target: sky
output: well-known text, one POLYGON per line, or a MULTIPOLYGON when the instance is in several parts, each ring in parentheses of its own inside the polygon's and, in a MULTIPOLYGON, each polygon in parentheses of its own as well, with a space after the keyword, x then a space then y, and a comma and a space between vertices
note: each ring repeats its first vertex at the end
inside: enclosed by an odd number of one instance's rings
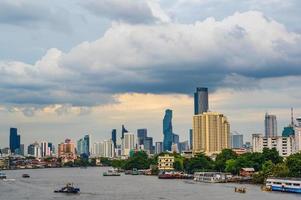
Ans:
POLYGON ((301 116, 301 35, 300 12, 301 2, 297 0, 247 0, 243 1, 231 0, 73 0, 66 1, 55 0, 0 0, 0 147, 8 146, 9 127, 18 127, 23 144, 29 144, 35 141, 47 140, 56 143, 62 142, 66 138, 77 140, 85 134, 91 134, 94 142, 109 138, 112 129, 116 128, 119 134, 123 123, 130 132, 136 133, 137 128, 148 128, 148 134, 158 141, 162 140, 162 121, 165 109, 173 109, 173 124, 174 132, 180 135, 180 140, 187 140, 189 131, 192 126, 193 104, 193 93, 196 87, 209 87, 209 110, 226 114, 231 126, 231 132, 244 134, 246 140, 250 140, 252 133, 262 133, 264 129, 264 114, 268 112, 277 115, 279 135, 285 125, 290 124, 290 107, 294 108, 295 116, 301 116))

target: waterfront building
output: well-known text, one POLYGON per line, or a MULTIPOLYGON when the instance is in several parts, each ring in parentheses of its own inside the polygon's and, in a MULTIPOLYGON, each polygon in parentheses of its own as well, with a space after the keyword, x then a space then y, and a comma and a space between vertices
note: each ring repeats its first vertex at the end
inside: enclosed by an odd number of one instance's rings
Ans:
POLYGON ((27 154, 30 156, 32 156, 36 158, 40 158, 41 156, 41 148, 39 143, 38 142, 34 142, 34 143, 29 145, 27 149, 27 154))
POLYGON ((58 157, 61 158, 63 164, 64 163, 69 162, 69 161, 74 162, 74 161, 77 157, 76 154, 75 145, 70 139, 66 139, 65 142, 58 144, 58 157))
POLYGON ((0 170, 9 169, 10 165, 9 166, 10 162, 9 157, 0 157, 0 170))
POLYGON ((274 137, 265 137, 261 134, 253 134, 252 137, 252 148, 253 152, 262 152, 264 148, 268 148, 270 149, 274 148, 278 151, 280 156, 285 157, 289 156, 294 153, 296 148, 295 145, 295 139, 293 136, 287 137, 276 136, 274 137))
POLYGON ((158 169, 164 171, 170 171, 174 170, 174 166, 173 168, 174 162, 174 156, 171 156, 167 154, 163 155, 165 156, 159 156, 158 159, 158 169))
POLYGON ((221 152, 224 148, 230 148, 230 125, 226 117, 222 114, 214 112, 205 112, 205 113, 193 116, 193 151, 196 153, 203 152, 207 155, 217 154, 221 152))
POLYGON ((128 133, 128 130, 124 127, 126 126, 122 125, 121 138, 122 141, 124 138, 125 133, 128 133))
POLYGON ((171 151, 171 147, 173 142, 173 138, 172 121, 172 110, 168 109, 166 110, 165 111, 165 115, 163 121, 163 136, 164 134, 163 141, 163 150, 166 151, 171 151))
POLYGON ((111 135, 111 139, 114 145, 114 149, 115 148, 117 147, 117 130, 115 129, 113 129, 111 135))
POLYGON ((243 135, 241 134, 233 134, 232 137, 232 148, 242 148, 244 143, 243 142, 243 135))
POLYGON ((130 151, 134 149, 135 149, 135 135, 131 133, 127 133, 124 135, 123 144, 123 155, 128 156, 130 155, 130 151))
POLYGON ((276 115, 272 115, 267 113, 265 115, 265 137, 273 137, 277 136, 277 122, 276 115))
POLYGON ((196 92, 194 94, 194 114, 196 115, 201 114, 205 112, 208 112, 209 105, 208 102, 208 88, 200 87, 199 86, 196 90, 196 92))
POLYGON ((189 145, 190 149, 193 149, 193 130, 191 129, 189 129, 189 141, 190 147, 189 145))
POLYGON ((20 148, 21 140, 20 142, 21 138, 20 140, 20 135, 18 135, 18 133, 17 128, 10 128, 10 141, 9 139, 11 153, 16 153, 16 150, 20 148))
POLYGON ((155 145, 155 153, 158 154, 162 153, 163 151, 163 143, 161 142, 156 142, 155 145))

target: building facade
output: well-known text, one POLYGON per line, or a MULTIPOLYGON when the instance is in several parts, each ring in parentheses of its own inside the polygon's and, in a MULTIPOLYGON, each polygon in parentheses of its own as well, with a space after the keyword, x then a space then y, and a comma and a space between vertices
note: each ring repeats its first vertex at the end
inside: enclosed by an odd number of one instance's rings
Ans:
POLYGON ((58 157, 61 158, 61 159, 63 163, 70 162, 75 162, 73 161, 77 158, 76 153, 75 144, 70 139, 66 139, 65 142, 58 144, 58 149, 57 154, 58 152, 58 157))
POLYGON ((276 115, 272 115, 267 113, 265 115, 265 137, 273 137, 277 136, 277 122, 276 115))
POLYGON ((243 140, 243 135, 241 134, 233 134, 232 137, 232 148, 242 148, 244 143, 243 140))
POLYGON ((158 159, 158 169, 164 171, 170 171, 174 170, 174 156, 171 156, 167 154, 163 155, 165 156, 159 156, 158 159))
POLYGON ((115 149, 117 146, 117 130, 115 129, 113 129, 111 135, 111 139, 113 143, 115 149))
POLYGON ((156 142, 155 145, 155 153, 158 154, 162 153, 163 151, 163 143, 161 142, 156 142))
POLYGON ((209 105, 208 102, 208 88, 200 87, 199 86, 196 90, 196 92, 194 94, 194 114, 196 115, 201 114, 205 112, 208 112, 209 105))
POLYGON ((172 119, 172 110, 168 109, 165 111, 165 115, 163 121, 163 151, 171 151, 171 147, 173 142, 173 136, 172 119))
POLYGON ((197 153, 198 152, 203 152, 208 155, 217 154, 221 152, 224 148, 230 148, 230 125, 226 117, 222 114, 214 112, 205 112, 205 113, 193 116, 193 151, 197 153))
POLYGON ((10 139, 9 141, 11 153, 13 153, 13 154, 17 152, 20 147, 21 142, 20 135, 18 135, 18 133, 17 128, 10 128, 10 139))
POLYGON ((124 135, 123 144, 123 154, 124 156, 128 156, 130 155, 130 151, 134 149, 135 149, 135 135, 131 133, 127 133, 124 135))

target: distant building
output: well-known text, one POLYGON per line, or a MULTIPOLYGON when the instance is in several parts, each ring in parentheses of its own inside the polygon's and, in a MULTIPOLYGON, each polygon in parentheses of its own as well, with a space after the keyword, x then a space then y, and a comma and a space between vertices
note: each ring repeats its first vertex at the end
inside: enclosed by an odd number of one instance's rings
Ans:
POLYGON ((170 156, 167 154, 163 155, 165 156, 159 156, 158 159, 158 169, 164 171, 170 171, 174 170, 173 163, 174 165, 174 156, 170 156))
POLYGON ((124 138, 125 133, 128 133, 128 130, 124 127, 126 126, 122 125, 121 138, 121 139, 125 139, 124 138))
POLYGON ((253 134, 252 137, 252 146, 253 152, 262 152, 264 148, 268 148, 270 149, 274 148, 278 151, 280 156, 285 157, 289 156, 294 153, 295 153, 295 139, 293 136, 287 137, 276 136, 274 137, 263 137, 263 135, 259 134, 253 134))
POLYGON ((58 144, 58 157, 61 158, 62 162, 62 163, 71 162, 75 162, 73 161, 77 158, 75 149, 75 145, 70 139, 66 139, 64 143, 62 143, 58 144))
POLYGON ((172 110, 168 109, 165 111, 165 115, 163 121, 163 136, 164 134, 163 141, 163 150, 166 151, 171 151, 171 147, 173 142, 173 138, 172 121, 172 110))
POLYGON ((46 157, 51 156, 51 151, 49 145, 50 144, 46 141, 42 141, 40 144, 41 152, 41 157, 46 157))
POLYGON ((91 139, 91 135, 85 135, 84 138, 79 139, 77 142, 77 154, 79 155, 90 156, 92 147, 91 139))
POLYGON ((287 126, 286 128, 285 126, 282 132, 282 136, 285 137, 294 136, 295 134, 295 132, 294 127, 290 126, 287 126))
POLYGON ((34 143, 29 145, 27 149, 27 154, 30 156, 32 156, 36 158, 40 158, 41 156, 41 148, 38 142, 34 142, 34 143))
POLYGON ((242 148, 244 143, 243 142, 243 135, 241 134, 236 134, 232 135, 232 148, 242 148))
POLYGON ((267 113, 266 112, 265 119, 265 137, 273 137, 277 136, 277 122, 276 115, 271 115, 267 113))
POLYGON ((179 150, 178 143, 173 143, 172 146, 171 152, 175 153, 179 153, 179 150))
POLYGON ((162 153, 163 151, 163 143, 161 142, 156 142, 155 145, 155 153, 158 154, 162 153))
POLYGON ((153 154, 154 150, 153 152, 153 138, 151 137, 146 137, 144 140, 143 145, 144 143, 144 150, 149 154, 153 154))
POLYGON ((128 156, 130 155, 130 151, 134 149, 135 149, 135 135, 131 133, 127 133, 124 135, 123 144, 123 155, 128 156))
POLYGON ((179 140, 179 135, 178 135, 174 133, 173 134, 173 139, 172 143, 178 144, 180 139, 179 140))
POLYGON ((191 129, 189 129, 189 141, 190 147, 189 145, 190 149, 193 149, 193 130, 191 129))
POLYGON ((300 152, 301 150, 301 117, 300 117, 296 119, 298 123, 295 127, 294 132, 295 132, 294 137, 295 135, 295 144, 296 144, 295 146, 296 152, 300 152))
POLYGON ((188 141, 184 141, 179 143, 178 142, 179 153, 183 153, 182 152, 190 150, 189 149, 189 145, 188 141))
POLYGON ((18 128, 10 128, 10 147, 11 153, 16 153, 16 150, 20 148, 21 141, 20 136, 19 134, 18 136, 17 129, 18 128))
POLYGON ((144 145, 144 141, 147 137, 147 129, 138 129, 137 132, 137 142, 138 146, 143 145, 144 145))
POLYGON ((253 168, 241 168, 240 171, 240 176, 245 177, 253 177, 251 176, 255 173, 255 169, 253 168))
POLYGON ((115 148, 117 147, 117 130, 115 129, 113 129, 111 135, 111 139, 114 145, 114 149, 115 148))
POLYGON ((205 113, 193 116, 193 152, 203 152, 208 155, 217 154, 221 152, 224 148, 230 148, 230 125, 226 117, 222 114, 214 112, 205 112, 205 113))
POLYGON ((194 94, 194 114, 196 115, 201 114, 205 112, 208 112, 209 105, 208 104, 208 88, 200 87, 199 86, 196 90, 196 92, 194 94))

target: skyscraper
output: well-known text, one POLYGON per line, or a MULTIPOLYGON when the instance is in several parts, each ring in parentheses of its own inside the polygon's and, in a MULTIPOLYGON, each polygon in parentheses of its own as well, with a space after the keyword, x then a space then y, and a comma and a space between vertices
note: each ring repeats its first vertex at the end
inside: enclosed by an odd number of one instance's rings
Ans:
POLYGON ((233 135, 232 136, 232 148, 242 148, 243 146, 243 135, 241 134, 235 134, 233 135))
POLYGON ((131 133, 127 133, 124 135, 123 146, 123 155, 129 156, 130 155, 130 151, 134 149, 135 147, 135 135, 131 133))
POLYGON ((91 136, 89 135, 85 135, 84 138, 79 139, 77 142, 77 154, 80 155, 89 156, 91 154, 92 150, 91 136))
POLYGON ((124 134, 129 132, 128 131, 125 127, 126 126, 122 125, 121 138, 122 139, 124 139, 124 134))
POLYGON ((163 152, 163 143, 161 142, 156 142, 155 145, 155 153, 157 154, 161 154, 159 153, 163 152))
POLYGON ((144 141, 146 137, 147 139, 147 129, 138 129, 137 132, 137 142, 138 146, 140 145, 144 145, 144 141))
POLYGON ((200 87, 199 86, 196 90, 196 92, 194 94, 194 114, 196 115, 201 114, 208 111, 208 88, 200 87))
POLYGON ((193 116, 193 152, 203 152, 209 155, 219 153, 226 148, 230 148, 230 125, 227 120, 227 119, 223 114, 212 112, 205 112, 205 113, 193 116))
POLYGON ((115 149, 117 145, 117 130, 115 129, 113 129, 111 135, 111 139, 113 143, 114 147, 115 149))
POLYGON ((193 147, 193 130, 191 129, 189 129, 189 141, 190 149, 194 148, 193 147))
POLYGON ((44 141, 42 141, 40 145, 41 151, 41 155, 42 157, 46 157, 51 155, 49 146, 48 142, 44 141))
POLYGON ((277 136, 277 122, 276 117, 275 115, 271 115, 267 113, 265 115, 265 137, 272 137, 277 136))
POLYGON ((165 111, 165 115, 163 121, 163 136, 164 134, 163 143, 163 151, 171 151, 171 148, 173 140, 172 120, 172 110, 168 109, 165 111))
POLYGON ((146 139, 145 137, 143 141, 144 149, 144 150, 148 152, 150 154, 154 153, 153 152, 153 138, 151 137, 146 137, 146 139))
POLYGON ((11 153, 16 153, 16 150, 20 148, 20 135, 18 135, 17 130, 17 128, 10 128, 10 147, 11 153))

